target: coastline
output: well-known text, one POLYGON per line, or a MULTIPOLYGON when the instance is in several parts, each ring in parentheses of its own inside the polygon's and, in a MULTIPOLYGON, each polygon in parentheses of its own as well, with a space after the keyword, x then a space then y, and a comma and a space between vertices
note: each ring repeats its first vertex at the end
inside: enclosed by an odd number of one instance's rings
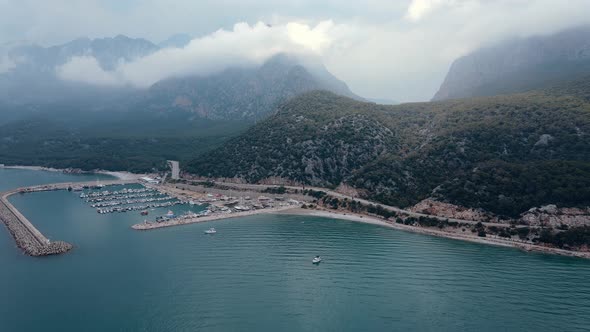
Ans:
MULTIPOLYGON (((510 240, 493 235, 482 237, 469 233, 460 233, 448 232, 436 229, 406 225, 393 222, 388 222, 375 216, 361 214, 357 214, 350 212, 341 212, 318 209, 306 209, 291 206, 279 208, 203 217, 193 219, 153 224, 136 224, 131 227, 136 230, 145 230, 189 224, 205 222, 215 220, 253 215, 261 213, 276 214, 283 214, 313 216, 358 222, 410 232, 482 244, 516 248, 525 251, 531 251, 549 254, 590 259, 590 252, 573 251, 510 240)), ((112 176, 116 178, 120 181, 136 181, 144 175, 127 172, 106 171, 102 170, 96 170, 88 173, 103 174, 112 176)), ((38 171, 59 172, 63 172, 67 170, 40 166, 26 166, 16 165, 14 166, 3 166, 3 168, 12 169, 20 169, 38 171)))
POLYGON ((187 219, 172 219, 172 220, 159 223, 148 223, 150 224, 142 223, 131 225, 131 229, 144 231, 148 230, 185 225, 200 223, 211 221, 250 216, 261 214, 280 214, 281 212, 293 209, 293 206, 282 206, 284 207, 279 207, 264 209, 232 213, 220 214, 210 216, 206 216, 187 219))
MULTIPOLYGON (((141 174, 137 174, 124 171, 113 171, 97 170, 92 171, 87 171, 89 172, 83 171, 82 175, 83 174, 100 174, 109 175, 114 177, 120 180, 135 180, 142 176, 141 174)), ((5 169, 16 169, 36 171, 56 172, 60 173, 64 173, 67 169, 62 169, 49 167, 39 166, 30 166, 18 165, 10 166, 6 165, 2 167, 5 169)))
POLYGON ((293 208, 277 212, 275 214, 311 216, 351 221, 385 227, 409 232, 458 240, 488 245, 492 245, 519 249, 528 252, 535 252, 581 258, 590 259, 590 252, 569 251, 564 249, 554 248, 531 244, 517 242, 495 237, 479 237, 476 235, 453 233, 432 229, 387 222, 376 217, 365 215, 350 213, 340 213, 331 211, 312 209, 293 208))

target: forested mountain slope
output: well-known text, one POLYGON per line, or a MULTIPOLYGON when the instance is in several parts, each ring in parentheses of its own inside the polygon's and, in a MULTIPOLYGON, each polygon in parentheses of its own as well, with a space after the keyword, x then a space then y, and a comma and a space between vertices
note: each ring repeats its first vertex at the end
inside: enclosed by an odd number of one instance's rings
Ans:
POLYGON ((590 206, 590 121, 589 78, 550 89, 519 94, 431 103, 421 103, 386 106, 360 102, 326 92, 307 93, 284 104, 275 115, 192 163, 192 171, 200 175, 219 177, 239 177, 255 182, 271 177, 281 177, 312 185, 335 187, 345 182, 360 190, 364 196, 394 205, 408 206, 429 197, 464 206, 480 208, 502 215, 515 216, 531 207, 550 203, 562 206, 590 206))

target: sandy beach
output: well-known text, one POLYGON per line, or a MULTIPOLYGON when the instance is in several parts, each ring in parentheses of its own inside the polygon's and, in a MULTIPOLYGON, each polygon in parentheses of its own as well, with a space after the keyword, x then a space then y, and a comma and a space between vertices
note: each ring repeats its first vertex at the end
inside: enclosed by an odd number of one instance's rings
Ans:
MULTIPOLYGON (((122 171, 112 171, 97 170, 93 171, 89 171, 88 173, 92 173, 103 174, 113 176, 120 180, 135 180, 139 179, 143 175, 122 171)), ((14 166, 5 166, 2 168, 11 169, 17 169, 37 171, 58 172, 64 172, 66 169, 60 169, 48 167, 36 166, 28 166, 16 165, 14 166)))
POLYGON ((358 222, 416 233, 453 239, 483 244, 515 248, 527 251, 531 251, 590 259, 590 253, 572 251, 513 241, 498 237, 486 236, 488 237, 479 237, 470 233, 452 233, 434 229, 405 225, 392 222, 387 222, 382 219, 370 216, 350 213, 336 212, 323 210, 311 209, 294 208, 278 212, 280 214, 285 214, 322 217, 358 222))
POLYGON ((20 165, 10 166, 7 165, 2 168, 9 169, 17 169, 28 170, 39 171, 58 172, 63 172, 63 169, 59 169, 47 167, 35 166, 22 166, 20 165))

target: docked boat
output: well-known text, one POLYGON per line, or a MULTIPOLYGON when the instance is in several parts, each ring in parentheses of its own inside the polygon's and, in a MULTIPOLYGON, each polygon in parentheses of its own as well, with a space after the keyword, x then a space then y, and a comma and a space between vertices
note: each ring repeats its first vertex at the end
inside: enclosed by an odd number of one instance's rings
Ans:
POLYGON ((211 228, 207 230, 203 233, 208 234, 215 234, 217 232, 215 228, 211 228))
POLYGON ((167 218, 174 218, 175 215, 174 214, 171 210, 169 210, 166 215, 167 218))
POLYGON ((313 258, 312 261, 313 264, 319 264, 322 260, 320 256, 317 256, 313 258))

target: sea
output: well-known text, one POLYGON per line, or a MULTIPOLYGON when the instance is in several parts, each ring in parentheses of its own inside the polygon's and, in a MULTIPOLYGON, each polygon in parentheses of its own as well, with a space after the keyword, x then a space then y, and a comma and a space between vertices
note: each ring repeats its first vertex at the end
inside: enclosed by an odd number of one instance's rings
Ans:
MULTIPOLYGON (((0 226, 0 331, 481 331, 588 331, 590 327, 590 260, 542 254, 405 232, 361 223, 309 216, 282 215, 260 215, 147 231, 135 231, 130 226, 146 219, 137 212, 99 214, 74 192, 56 191, 11 196, 11 201, 47 238, 71 242, 75 249, 63 255, 36 258, 23 255, 4 226, 0 226), (320 254, 324 260, 316 266, 310 260, 320 254), (214 226, 218 234, 208 235, 203 231, 214 226)), ((107 179, 105 175, 70 175, 52 172, 10 169, 0 169, 0 190, 35 184, 74 181, 91 181, 107 179)), ((197 211, 205 207, 181 205, 173 207, 174 212, 197 211)), ((150 218, 167 213, 167 208, 150 210, 150 218)))

